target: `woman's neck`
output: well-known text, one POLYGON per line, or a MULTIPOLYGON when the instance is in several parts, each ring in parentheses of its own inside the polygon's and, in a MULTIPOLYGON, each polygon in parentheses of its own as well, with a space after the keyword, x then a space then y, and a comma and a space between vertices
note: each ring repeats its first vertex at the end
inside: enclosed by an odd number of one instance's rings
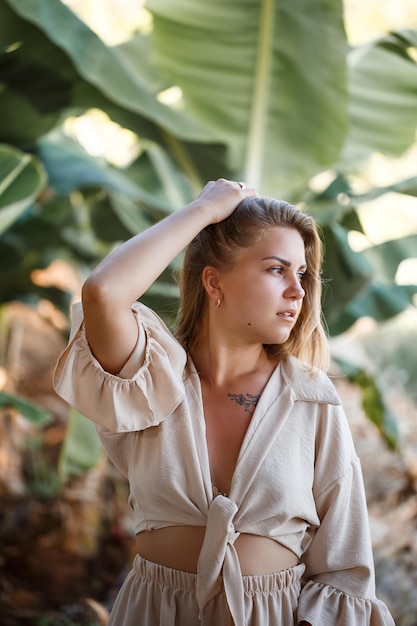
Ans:
POLYGON ((262 345, 243 346, 239 347, 227 345, 214 344, 207 341, 202 341, 193 348, 190 353, 195 366, 201 378, 211 386, 216 387, 222 387, 230 383, 239 379, 258 374, 262 370, 267 370, 269 374, 276 364, 270 357, 262 345))

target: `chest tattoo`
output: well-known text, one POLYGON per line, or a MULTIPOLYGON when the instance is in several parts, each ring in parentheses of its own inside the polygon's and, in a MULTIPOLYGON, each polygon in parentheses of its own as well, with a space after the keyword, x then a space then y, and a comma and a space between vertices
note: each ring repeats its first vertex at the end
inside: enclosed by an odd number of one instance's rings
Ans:
POLYGON ((233 394, 229 393, 227 395, 230 400, 236 403, 244 408, 245 413, 252 413, 258 402, 260 395, 254 395, 249 393, 243 394, 241 393, 237 394, 233 394))

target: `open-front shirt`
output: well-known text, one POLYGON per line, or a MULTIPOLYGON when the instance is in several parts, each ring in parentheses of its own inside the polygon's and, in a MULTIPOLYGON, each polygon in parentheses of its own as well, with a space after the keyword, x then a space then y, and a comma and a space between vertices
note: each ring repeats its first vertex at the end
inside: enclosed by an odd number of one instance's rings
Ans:
POLYGON ((74 306, 72 332, 68 346, 59 359, 54 378, 56 391, 71 405, 94 422, 108 456, 129 482, 136 532, 176 525, 205 526, 206 530, 197 570, 197 594, 202 620, 206 604, 219 592, 221 579, 235 624, 245 625, 242 579, 238 557, 234 544, 240 533, 248 533, 270 538, 291 550, 305 565, 305 576, 299 600, 298 618, 317 626, 393 626, 393 621, 384 603, 375 597, 373 558, 361 468, 339 398, 330 380, 321 372, 314 376, 294 357, 278 363, 258 402, 240 450, 229 495, 220 495, 212 485, 199 376, 190 357, 155 312, 136 302, 132 307, 140 329, 138 343, 118 376, 106 372, 92 354, 85 335, 80 304, 74 306))

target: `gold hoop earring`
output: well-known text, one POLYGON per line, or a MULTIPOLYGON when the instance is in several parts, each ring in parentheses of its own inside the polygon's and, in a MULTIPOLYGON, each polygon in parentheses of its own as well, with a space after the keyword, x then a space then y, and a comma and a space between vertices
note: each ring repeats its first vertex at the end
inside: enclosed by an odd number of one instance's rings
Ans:
POLYGON ((221 303, 221 298, 219 297, 216 302, 215 305, 217 308, 220 307, 221 303))

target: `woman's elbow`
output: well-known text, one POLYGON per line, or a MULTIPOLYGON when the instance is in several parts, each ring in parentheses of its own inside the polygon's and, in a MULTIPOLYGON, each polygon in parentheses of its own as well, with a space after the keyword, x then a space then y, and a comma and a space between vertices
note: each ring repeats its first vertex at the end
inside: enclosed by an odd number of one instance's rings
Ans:
POLYGON ((81 296, 83 307, 104 306, 109 300, 109 290, 108 285, 93 273, 87 278, 82 287, 81 296))

